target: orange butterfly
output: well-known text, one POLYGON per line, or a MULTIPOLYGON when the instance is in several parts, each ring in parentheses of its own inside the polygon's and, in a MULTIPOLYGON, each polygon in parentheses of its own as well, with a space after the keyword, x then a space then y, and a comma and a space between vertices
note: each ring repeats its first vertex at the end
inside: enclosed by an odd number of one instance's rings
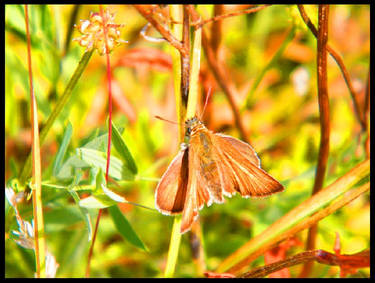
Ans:
POLYGON ((244 197, 264 197, 284 190, 283 186, 277 181, 260 168, 260 161, 254 149, 248 144, 232 137, 208 130, 196 116, 185 121, 185 142, 181 144, 181 149, 169 166, 159 182, 155 192, 155 206, 163 214, 172 215, 182 213, 182 218, 180 232, 184 233, 190 229, 192 224, 199 216, 198 211, 205 205, 209 206, 213 203, 224 203, 224 196, 232 197, 237 191, 244 197))

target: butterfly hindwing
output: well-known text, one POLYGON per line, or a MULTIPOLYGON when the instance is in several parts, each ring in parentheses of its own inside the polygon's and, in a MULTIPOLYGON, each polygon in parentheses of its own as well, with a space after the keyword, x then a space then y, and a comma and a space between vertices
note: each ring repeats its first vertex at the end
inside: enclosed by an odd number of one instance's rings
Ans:
POLYGON ((186 196, 188 173, 188 154, 189 156, 188 148, 180 151, 174 159, 170 164, 166 171, 163 175, 156 189, 155 194, 155 204, 157 209, 164 214, 171 215, 181 213, 184 207, 185 200, 186 196))

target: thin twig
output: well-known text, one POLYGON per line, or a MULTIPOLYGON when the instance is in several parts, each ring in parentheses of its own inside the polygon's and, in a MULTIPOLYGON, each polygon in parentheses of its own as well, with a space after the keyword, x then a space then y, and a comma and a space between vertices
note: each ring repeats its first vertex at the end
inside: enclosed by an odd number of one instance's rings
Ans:
MULTIPOLYGON (((361 112, 358 100, 358 95, 353 86, 351 80, 349 73, 347 70, 341 57, 331 46, 327 44, 326 49, 337 63, 343 75, 345 81, 350 92, 354 107, 355 114, 357 118, 361 125, 363 131, 366 129, 364 120, 361 115, 361 112)), ((309 28, 316 38, 317 36, 318 38, 318 32, 316 28, 306 13, 304 8, 303 5, 298 5, 298 8, 300 13, 303 20, 309 28)))
MULTIPOLYGON (((313 190, 312 194, 316 194, 323 186, 326 171, 329 152, 330 127, 329 112, 329 101, 327 87, 327 52, 328 30, 329 5, 319 5, 319 13, 318 34, 317 47, 318 93, 318 97, 320 116, 320 120, 321 134, 318 161, 313 190)), ((313 250, 315 247, 317 232, 317 224, 310 227, 306 244, 306 250, 313 250)), ((310 261, 305 264, 299 277, 308 277, 311 271, 313 263, 310 261)))
POLYGON ((370 264, 370 255, 369 250, 362 252, 354 254, 346 255, 342 255, 334 254, 324 250, 319 249, 317 250, 312 250, 306 251, 290 257, 284 260, 279 261, 268 265, 256 268, 239 276, 243 278, 261 278, 279 270, 303 263, 316 261, 323 264, 334 266, 340 266, 341 269, 355 268, 364 267, 368 267, 370 264))
POLYGON ((185 47, 182 42, 181 42, 175 38, 169 30, 161 24, 154 18, 152 13, 152 9, 147 9, 147 5, 133 5, 142 16, 157 29, 162 36, 173 46, 180 51, 181 54, 186 55, 188 54, 188 50, 185 49, 185 47))
POLYGON ((244 10, 237 11, 225 14, 219 15, 209 19, 205 20, 201 22, 198 22, 191 24, 197 28, 201 28, 204 25, 211 22, 218 21, 219 21, 226 18, 240 15, 244 14, 248 14, 256 12, 261 10, 265 8, 270 5, 262 5, 264 6, 260 6, 254 7, 244 10))
POLYGON ((284 260, 279 261, 268 265, 259 267, 254 269, 239 276, 239 277, 246 278, 261 278, 267 276, 267 275, 285 268, 311 261, 316 259, 317 253, 317 251, 313 250, 311 251, 306 251, 290 257, 284 260))
MULTIPOLYGON (((223 62, 218 62, 214 52, 211 47, 207 36, 204 30, 202 30, 202 44, 207 58, 208 64, 212 71, 217 82, 220 86, 224 92, 232 109, 236 125, 240 133, 241 139, 246 142, 250 142, 246 135, 242 121, 240 117, 239 109, 235 103, 234 98, 238 92, 235 87, 231 81, 227 71, 224 68, 223 62)), ((189 5, 192 18, 195 22, 199 19, 199 15, 192 5, 189 5)))

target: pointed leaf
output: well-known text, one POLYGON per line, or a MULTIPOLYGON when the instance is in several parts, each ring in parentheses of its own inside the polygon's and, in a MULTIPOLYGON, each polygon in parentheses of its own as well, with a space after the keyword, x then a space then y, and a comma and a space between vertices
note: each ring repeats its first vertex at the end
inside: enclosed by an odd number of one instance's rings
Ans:
POLYGON ((79 201, 79 205, 82 207, 90 209, 100 209, 109 207, 117 204, 117 202, 113 200, 106 195, 98 195, 94 196, 90 196, 79 201))
POLYGON ((122 213, 118 207, 117 205, 113 206, 112 206, 108 209, 112 218, 117 229, 121 234, 126 239, 132 244, 137 247, 145 251, 148 251, 148 249, 141 240, 136 233, 126 218, 122 213))
MULTIPOLYGON (((107 156, 106 153, 95 150, 84 148, 78 148, 77 151, 78 156, 84 161, 94 167, 101 168, 104 172, 106 169, 106 160, 107 156)), ((129 169, 126 164, 119 159, 114 156, 111 156, 111 160, 109 170, 109 175, 114 178, 120 180, 134 180, 134 175, 129 169)))
POLYGON ((113 136, 113 142, 114 146, 122 158, 126 163, 131 172, 135 175, 137 174, 138 170, 134 160, 121 135, 119 131, 113 123, 112 122, 113 136))
POLYGON ((67 148, 70 142, 70 140, 72 136, 72 126, 70 122, 69 121, 65 130, 63 138, 59 149, 56 155, 56 158, 53 165, 53 176, 56 176, 59 172, 62 166, 63 159, 66 153, 67 148))

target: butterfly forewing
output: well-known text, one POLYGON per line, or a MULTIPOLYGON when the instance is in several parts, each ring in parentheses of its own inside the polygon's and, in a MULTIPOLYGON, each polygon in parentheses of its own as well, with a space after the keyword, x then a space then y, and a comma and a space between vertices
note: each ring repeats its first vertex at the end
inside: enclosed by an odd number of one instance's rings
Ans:
POLYGON ((218 133, 213 134, 217 137, 222 137, 220 138, 222 139, 219 138, 219 142, 218 146, 222 148, 233 147, 238 151, 247 159, 252 163, 260 167, 260 160, 257 155, 257 154, 253 148, 248 144, 240 140, 227 135, 222 134, 218 133))
POLYGON ((269 195, 283 190, 283 186, 277 181, 259 167, 259 163, 257 164, 249 161, 259 161, 254 151, 250 146, 247 151, 240 141, 236 142, 234 138, 230 138, 231 144, 228 143, 229 137, 218 134, 215 134, 215 147, 221 158, 222 162, 221 169, 224 171, 223 174, 230 174, 233 182, 233 187, 244 197, 252 196, 253 197, 260 197, 269 195))
POLYGON ((185 200, 187 187, 188 177, 188 162, 189 148, 180 151, 174 159, 170 164, 166 171, 163 175, 156 189, 155 196, 155 204, 157 209, 164 214, 168 214, 168 215, 180 213, 183 211, 185 200))

